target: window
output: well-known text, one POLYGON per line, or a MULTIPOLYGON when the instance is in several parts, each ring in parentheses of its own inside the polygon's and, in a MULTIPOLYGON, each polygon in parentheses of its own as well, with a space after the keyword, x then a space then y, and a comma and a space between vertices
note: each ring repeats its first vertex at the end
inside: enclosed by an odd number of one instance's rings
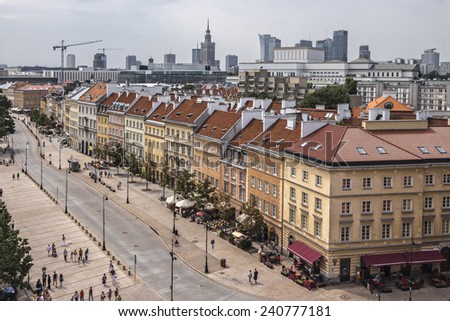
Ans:
POLYGON ((275 204, 272 204, 272 211, 271 215, 274 216, 276 216, 277 210, 277 208, 275 204))
POLYGON ((323 186, 322 185, 322 177, 320 175, 316 175, 315 178, 315 185, 319 187, 323 186))
POLYGON ((362 225, 361 228, 361 239, 366 241, 371 239, 371 226, 369 225, 362 225))
POLYGON ((308 205, 308 194, 304 192, 302 192, 302 204, 304 205, 308 205))
POLYGON ((371 189, 372 187, 372 179, 370 178, 363 178, 363 189, 371 189))
POLYGON ((295 188, 291 187, 290 188, 290 199, 295 201, 296 197, 296 192, 295 188))
POLYGON ((341 227, 341 242, 349 242, 350 240, 350 227, 348 226, 343 226, 345 227, 341 227))
POLYGON ((384 177, 383 180, 383 187, 386 188, 392 188, 393 186, 392 181, 392 177, 384 177))
POLYGON ((295 178, 296 176, 296 168, 292 166, 290 172, 291 177, 295 178))
POLYGON ((450 174, 444 174, 443 177, 443 184, 445 185, 450 184, 450 174))
POLYGON ((258 210, 260 210, 261 212, 262 206, 262 199, 259 197, 257 197, 257 206, 258 210))
POLYGON ((322 210, 322 201, 321 199, 316 197, 315 200, 315 210, 321 212, 322 210))
POLYGON ((307 230, 308 224, 308 213, 303 211, 302 211, 301 218, 301 227, 303 230, 307 230))
POLYGON ((443 147, 439 146, 435 146, 436 150, 441 154, 445 154, 447 153, 443 147))
POLYGON ((418 149, 424 154, 429 154, 429 152, 426 147, 422 146, 418 146, 418 149))
POLYGON ((386 150, 382 147, 376 147, 376 148, 380 154, 387 154, 386 150))
POLYGON ((270 184, 267 182, 265 182, 265 193, 268 194, 270 193, 270 184))
POLYGON ((250 178, 251 183, 251 187, 253 187, 254 189, 255 185, 255 178, 256 177, 252 176, 250 178))
POLYGON ((291 206, 289 209, 289 222, 293 224, 295 224, 296 209, 295 208, 291 206))
POLYGON ((450 234, 450 219, 443 219, 442 221, 441 230, 442 234, 450 234))
POLYGON ((367 155, 367 153, 363 147, 358 147, 356 148, 359 154, 362 155, 367 155))
POLYGON ((389 224, 382 224, 382 228, 381 235, 382 239, 390 239, 391 237, 391 225, 389 224))
POLYGON ((413 180, 412 176, 404 176, 403 179, 403 186, 406 187, 412 187, 413 185, 413 180))
POLYGON ((272 196, 276 197, 277 195, 277 188, 275 184, 272 184, 272 196))
POLYGON ((383 200, 382 212, 385 213, 390 213, 394 212, 392 210, 392 200, 383 200))
POLYGON ((413 203, 412 199, 403 199, 402 202, 402 212, 409 212, 413 211, 413 203))
MULTIPOLYGON (((308 182, 309 175, 307 171, 303 170, 302 173, 302 181, 307 182, 308 182)), ((449 184, 450 182, 450 174, 449 176, 449 184)))
POLYGON ((341 214, 346 215, 352 214, 351 213, 351 202, 342 202, 341 207, 341 214))
POLYGON ((424 209, 431 210, 429 209, 434 209, 434 197, 425 197, 424 200, 424 209))
POLYGON ((433 221, 429 220, 425 220, 423 224, 423 234, 427 236, 432 235, 433 231, 433 221))
POLYGON ((443 196, 442 208, 446 209, 450 208, 450 196, 443 196))
POLYGON ((257 179, 258 187, 259 190, 262 190, 262 180, 261 179, 257 179))
POLYGON ((425 177, 425 185, 434 185, 434 175, 430 174, 426 174, 425 177))
POLYGON ((342 179, 342 190, 351 190, 351 179, 349 178, 346 178, 342 179))
POLYGON ((321 222, 316 220, 314 222, 314 236, 317 237, 321 237, 321 222))
POLYGON ((372 213, 372 202, 370 201, 363 201, 362 204, 362 208, 361 210, 363 214, 368 214, 372 213))
POLYGON ((402 225, 402 237, 405 238, 409 238, 411 235, 411 223, 407 222, 403 222, 402 225))
POLYGON ((265 214, 269 214, 269 201, 268 203, 265 199, 264 202, 264 212, 265 214))

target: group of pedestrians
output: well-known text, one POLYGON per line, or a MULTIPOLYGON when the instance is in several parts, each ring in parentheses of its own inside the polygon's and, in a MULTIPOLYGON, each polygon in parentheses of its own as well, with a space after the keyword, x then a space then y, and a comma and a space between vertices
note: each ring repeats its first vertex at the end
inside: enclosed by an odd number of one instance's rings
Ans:
POLYGON ((259 273, 257 269, 255 268, 253 272, 251 271, 253 270, 249 270, 248 277, 249 283, 253 285, 252 280, 253 279, 256 286, 258 279, 258 277, 259 273))
POLYGON ((59 287, 63 286, 64 277, 62 273, 59 274, 55 271, 54 270, 53 275, 47 274, 45 270, 44 270, 41 278, 37 280, 36 285, 36 289, 38 296, 38 300, 41 301, 51 301, 51 296, 49 291, 50 291, 53 285, 56 288, 58 288, 58 281, 59 283, 59 287))

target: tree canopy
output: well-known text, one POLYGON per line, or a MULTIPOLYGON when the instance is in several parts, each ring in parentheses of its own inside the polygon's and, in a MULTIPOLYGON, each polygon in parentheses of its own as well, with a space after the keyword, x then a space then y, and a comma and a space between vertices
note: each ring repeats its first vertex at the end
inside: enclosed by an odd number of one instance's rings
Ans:
POLYGON ((10 214, 7 210, 5 202, 0 202, 0 283, 9 284, 16 289, 24 287, 27 284, 25 280, 30 270, 33 265, 30 253, 30 247, 27 239, 24 239, 19 236, 19 231, 12 228, 11 224, 12 218, 10 214))
POLYGON ((300 103, 301 107, 312 108, 316 108, 316 105, 324 105, 328 109, 336 109, 338 104, 350 102, 349 91, 346 85, 329 85, 325 87, 318 89, 311 93, 305 95, 304 100, 300 103))
POLYGON ((9 108, 12 106, 11 101, 8 100, 6 96, 0 95, 0 138, 2 138, 8 135, 16 133, 15 132, 15 124, 13 119, 9 112, 9 108))

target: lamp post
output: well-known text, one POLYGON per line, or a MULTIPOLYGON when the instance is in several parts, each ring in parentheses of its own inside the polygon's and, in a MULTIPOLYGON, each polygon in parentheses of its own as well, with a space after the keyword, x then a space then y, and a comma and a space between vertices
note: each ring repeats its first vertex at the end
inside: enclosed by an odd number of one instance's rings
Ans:
POLYGON ((68 212, 68 204, 67 206, 68 202, 68 175, 70 172, 70 171, 68 168, 66 171, 66 178, 65 195, 65 214, 69 213, 68 212))
POLYGON ((415 243, 412 236, 412 231, 411 233, 410 250, 410 264, 409 281, 409 301, 412 301, 412 291, 413 281, 411 280, 412 274, 412 263, 413 259, 412 255, 413 245, 415 245, 415 243))
POLYGON ((127 197, 126 202, 127 204, 131 203, 129 201, 129 181, 130 173, 127 173, 127 197))
POLYGON ((102 250, 104 251, 106 250, 105 241, 105 201, 109 200, 108 199, 107 194, 104 194, 103 197, 103 241, 102 250))
POLYGON ((204 271, 205 273, 209 273, 208 264, 208 225, 209 227, 208 222, 206 222, 205 229, 206 232, 205 233, 206 237, 205 235, 205 267, 204 271))
POLYGON ((175 238, 174 240, 175 236, 176 235, 172 235, 172 240, 170 256, 171 256, 171 283, 170 287, 171 293, 171 301, 173 301, 173 294, 174 272, 174 262, 176 259, 173 248, 174 246, 175 238))
POLYGON ((25 174, 27 174, 27 157, 28 153, 29 143, 30 142, 26 141, 26 147, 25 162, 25 174))
POLYGON ((60 140, 59 147, 59 170, 61 170, 61 153, 62 145, 60 140))
POLYGON ((42 146, 41 147, 41 156, 40 173, 40 188, 42 191, 43 187, 43 159, 45 154, 44 154, 42 146))

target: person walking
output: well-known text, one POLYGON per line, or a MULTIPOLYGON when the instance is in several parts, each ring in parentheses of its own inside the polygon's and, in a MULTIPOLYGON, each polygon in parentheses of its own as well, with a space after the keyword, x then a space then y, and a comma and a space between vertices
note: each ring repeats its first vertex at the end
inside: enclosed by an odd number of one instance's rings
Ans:
POLYGON ((21 174, 17 173, 17 179, 19 180, 20 175, 21 174))
POLYGON ((62 272, 61 274, 60 272, 59 277, 60 286, 62 289, 64 278, 62 272))
POLYGON ((84 252, 85 260, 86 264, 88 261, 88 257, 89 251, 87 247, 84 252))
POLYGON ((106 296, 103 290, 100 297, 101 302, 102 301, 105 301, 106 296))
POLYGON ((103 274, 102 279, 102 283, 105 287, 106 286, 106 282, 107 278, 106 274, 103 274))
POLYGON ((255 286, 257 283, 258 275, 259 273, 255 267, 253 274, 253 278, 255 282, 255 286))
POLYGON ((111 301, 112 295, 112 289, 110 288, 107 295, 108 296, 108 300, 111 301))
POLYGON ((109 272, 111 273, 114 269, 113 263, 112 260, 110 260, 109 265, 109 272))
POLYGON ((79 295, 77 291, 75 291, 73 297, 74 301, 78 301, 79 297, 79 295))
POLYGON ((49 257, 51 252, 51 248, 50 244, 48 244, 46 249, 48 254, 49 257))
POLYGON ((115 292, 114 290, 114 295, 115 301, 117 301, 119 296, 119 290, 116 286, 115 292))
POLYGON ((88 296, 88 300, 90 301, 94 301, 93 294, 93 292, 92 285, 89 289, 88 296))
POLYGON ((252 272, 253 271, 249 270, 248 277, 249 283, 252 284, 252 278, 253 274, 252 276, 252 272))
POLYGON ((67 257, 68 253, 66 247, 63 252, 64 260, 66 263, 67 261, 67 257))
POLYGON ((50 291, 51 288, 51 282, 52 282, 50 274, 47 276, 47 286, 50 291))
POLYGON ((84 301, 84 290, 81 290, 80 293, 80 301, 84 301))
POLYGON ((13 172, 12 177, 14 181, 15 179, 15 174, 13 172))
POLYGON ((58 276, 56 272, 57 271, 54 271, 52 281, 53 279, 53 281, 52 285, 56 287, 57 289, 57 284, 58 276))
POLYGON ((62 234, 62 238, 61 245, 62 247, 66 246, 66 241, 65 243, 66 239, 66 238, 64 234, 62 234))

